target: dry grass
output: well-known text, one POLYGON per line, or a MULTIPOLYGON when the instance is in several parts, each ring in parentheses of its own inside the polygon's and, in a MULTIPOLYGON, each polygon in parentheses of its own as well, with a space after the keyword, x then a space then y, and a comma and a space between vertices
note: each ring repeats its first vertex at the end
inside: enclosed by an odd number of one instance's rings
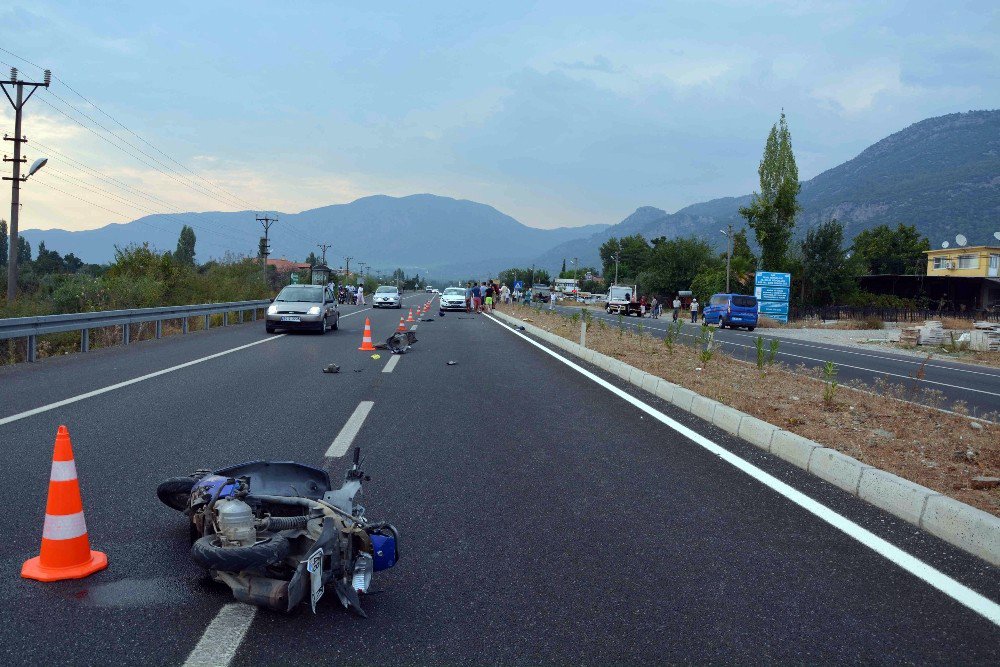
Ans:
MULTIPOLYGON (((971 489, 970 480, 976 476, 1000 476, 1000 425, 979 420, 980 430, 969 425, 973 419, 890 398, 915 390, 905 385, 880 387, 891 396, 874 396, 849 387, 838 387, 831 403, 824 402, 824 381, 782 366, 766 367, 762 373, 755 365, 732 358, 716 349, 710 361, 702 362, 699 350, 676 342, 670 351, 662 339, 621 330, 599 322, 587 328, 588 347, 692 390, 873 465, 1000 516, 1000 488, 989 490, 971 489)), ((516 306, 503 309, 516 317, 527 317, 538 326, 576 342, 579 336, 579 324, 566 317, 516 306)), ((949 406, 961 411, 963 406, 949 406)))

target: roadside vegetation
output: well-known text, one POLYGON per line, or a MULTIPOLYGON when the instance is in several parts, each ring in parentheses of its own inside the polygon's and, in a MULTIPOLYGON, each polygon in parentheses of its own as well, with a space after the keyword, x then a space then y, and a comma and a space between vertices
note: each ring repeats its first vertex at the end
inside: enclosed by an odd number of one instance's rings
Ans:
MULTIPOLYGON (((855 382, 839 383, 835 364, 822 368, 790 367, 775 361, 770 349, 762 340, 756 354, 752 351, 745 360, 730 355, 712 345, 711 335, 703 333, 695 339, 670 335, 663 338, 600 326, 587 328, 587 347, 595 350, 863 461, 1000 516, 1000 488, 975 488, 974 478, 1000 476, 1000 412, 972 415, 963 403, 947 404, 940 392, 919 387, 917 371, 911 381, 866 386, 855 382)), ((502 310, 575 342, 579 337, 579 323, 566 316, 514 305, 502 310)))

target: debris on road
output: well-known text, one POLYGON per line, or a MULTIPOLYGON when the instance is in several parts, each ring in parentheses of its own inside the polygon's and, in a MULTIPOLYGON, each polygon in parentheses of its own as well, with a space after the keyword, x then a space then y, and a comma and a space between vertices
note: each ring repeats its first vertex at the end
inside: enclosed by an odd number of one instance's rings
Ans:
POLYGON ((382 356, 376 353, 370 356, 374 360, 379 360, 381 357, 382 356))
POLYGON ((457 365, 457 362, 451 360, 447 362, 446 365, 450 366, 457 365))
POLYGON ((322 370, 323 373, 339 373, 340 368, 336 363, 331 363, 324 367, 322 370))

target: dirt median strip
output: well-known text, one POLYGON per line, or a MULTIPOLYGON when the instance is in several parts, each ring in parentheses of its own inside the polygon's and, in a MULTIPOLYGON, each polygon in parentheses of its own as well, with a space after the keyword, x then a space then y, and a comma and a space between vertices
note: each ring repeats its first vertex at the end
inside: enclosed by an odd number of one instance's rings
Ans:
MULTIPOLYGON (((965 496, 971 496, 983 510, 945 496, 941 488, 928 487, 847 454, 829 440, 839 441, 842 423, 826 424, 826 438, 816 439, 782 428, 742 409, 745 400, 737 407, 704 394, 720 392, 720 382, 705 382, 704 370, 714 361, 719 367, 721 359, 699 359, 700 350, 675 348, 674 354, 650 353, 647 341, 626 340, 628 332, 601 332, 613 339, 612 347, 621 355, 643 361, 634 346, 645 346, 646 357, 671 356, 678 365, 684 355, 694 356, 698 365, 680 377, 702 381, 692 382, 700 391, 684 388, 656 373, 650 373, 593 349, 583 348, 572 340, 576 323, 564 317, 533 314, 524 321, 498 310, 498 317, 627 381, 699 416, 712 415, 711 423, 813 473, 827 481, 995 565, 1000 566, 1000 520, 998 516, 1000 489, 966 489, 965 496), (529 320, 545 320, 546 328, 535 327, 529 320)), ((970 429, 970 419, 913 406, 906 410, 908 419, 919 422, 914 427, 926 429, 943 421, 944 435, 959 427, 972 433, 957 438, 969 451, 988 453, 983 459, 994 462, 986 471, 996 476, 997 425, 986 422, 970 429)), ((885 410, 899 409, 898 404, 876 405, 881 398, 864 395, 866 415, 872 415, 880 430, 887 434, 894 423, 885 410)), ((793 377, 804 383, 810 380, 779 368, 766 371, 773 376, 781 373, 777 387, 761 387, 771 396, 799 390, 802 385, 783 384, 793 377)), ((868 425, 856 426, 852 415, 858 407, 834 402, 824 407, 836 415, 846 411, 851 418, 846 427, 856 432, 868 425)), ((757 383, 736 383, 736 392, 747 392, 751 404, 762 395, 752 389, 757 383)), ((588 340, 592 347, 608 346, 594 328, 588 328, 588 340)), ((797 405, 800 425, 815 417, 807 405, 797 405)), ((726 362, 742 364, 743 375, 757 367, 727 357, 726 362)), ((733 378, 725 374, 715 380, 732 383, 733 378)), ((877 432, 872 438, 895 440, 877 432)), ((882 457, 893 462, 899 457, 882 457)))

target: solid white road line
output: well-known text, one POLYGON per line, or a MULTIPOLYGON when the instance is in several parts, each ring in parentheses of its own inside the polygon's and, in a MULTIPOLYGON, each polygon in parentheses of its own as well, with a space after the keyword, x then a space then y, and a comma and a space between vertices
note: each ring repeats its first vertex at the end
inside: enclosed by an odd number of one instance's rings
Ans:
POLYGON ((232 603, 224 605, 209 625, 183 665, 185 667, 225 667, 230 663, 257 613, 257 606, 243 603, 232 603))
POLYGON ((58 408, 83 400, 129 386, 150 379, 192 366, 236 352, 273 341, 285 336, 286 334, 277 335, 200 358, 151 373, 65 399, 6 417, 0 419, 0 426, 58 408))
POLYGON ((374 401, 361 401, 332 443, 325 453, 325 457, 330 458, 340 457, 345 454, 350 447, 361 428, 367 416, 374 405, 374 401))
MULTIPOLYGON (((837 363, 836 367, 864 371, 874 374, 914 381, 946 387, 963 391, 967 391, 1000 397, 1000 393, 975 388, 967 386, 961 386, 932 380, 916 378, 910 376, 841 363, 837 363)), ((827 360, 801 355, 794 354, 779 350, 776 355, 821 363, 825 363, 827 360)), ((754 346, 726 340, 718 339, 716 343, 722 345, 729 345, 754 350, 754 346)), ((642 328, 660 331, 666 331, 666 329, 648 326, 642 328)), ((693 334, 681 332, 681 335, 689 337, 696 338, 693 334)), ((961 370, 948 367, 934 366, 950 370, 961 370)), ((989 374, 962 370, 966 372, 988 375, 989 374)), ((883 357, 875 357, 894 361, 897 359, 887 359, 883 357)), ((610 321, 605 318, 597 318, 606 321, 610 321)), ((834 350, 829 351, 841 352, 843 350, 834 350)), ((785 339, 778 339, 784 343, 785 339)))
POLYGON ((868 547, 913 575, 995 624, 1000 626, 1000 605, 994 602, 906 552, 722 447, 700 434, 676 421, 642 401, 511 327, 491 317, 492 321, 533 345, 690 440, 847 535, 868 547))
POLYGON ((399 361, 401 355, 392 355, 391 357, 382 370, 383 373, 391 373, 399 361))

